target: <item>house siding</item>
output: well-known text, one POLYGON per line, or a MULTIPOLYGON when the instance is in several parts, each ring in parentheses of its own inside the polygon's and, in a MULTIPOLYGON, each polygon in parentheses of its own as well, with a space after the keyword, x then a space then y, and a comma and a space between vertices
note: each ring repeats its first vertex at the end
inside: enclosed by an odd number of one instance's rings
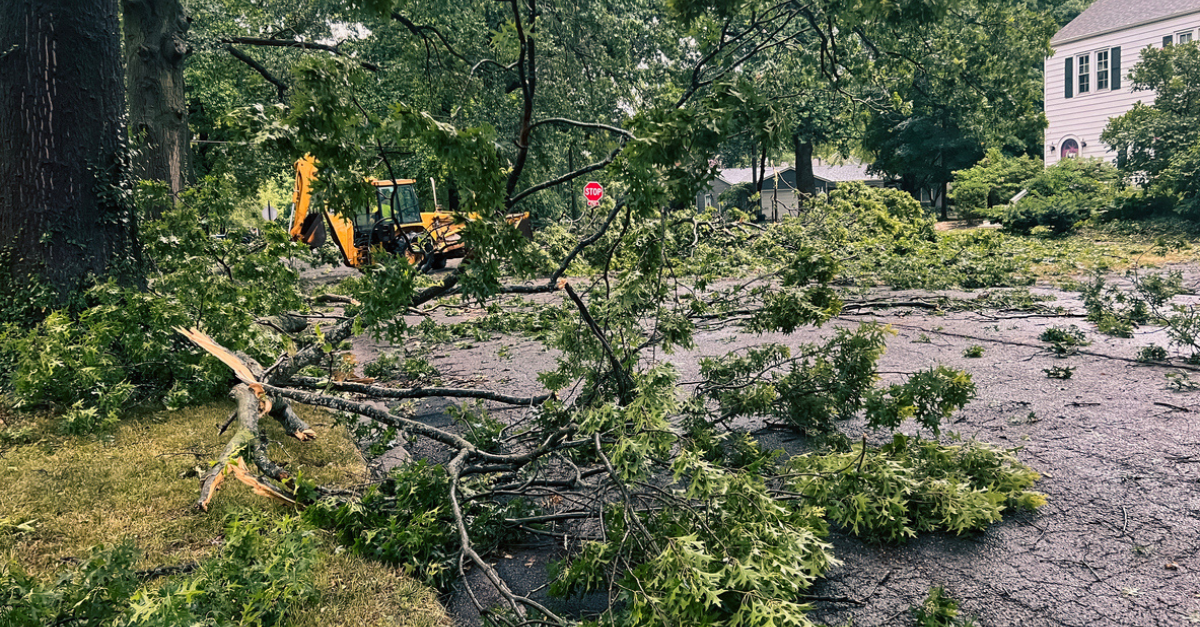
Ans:
POLYGON ((1148 46, 1162 47, 1164 36, 1191 30, 1194 39, 1200 36, 1200 11, 1122 30, 1058 44, 1053 55, 1045 61, 1044 103, 1048 126, 1045 134, 1044 157, 1046 165, 1057 163, 1061 158, 1061 144, 1068 139, 1074 139, 1080 146, 1080 156, 1114 159, 1116 153, 1099 139, 1110 119, 1126 112, 1138 101, 1152 103, 1156 95, 1152 90, 1134 92, 1128 75, 1141 56, 1141 51, 1148 46), (1078 72, 1072 72, 1071 98, 1065 97, 1066 60, 1081 54, 1115 47, 1121 47, 1121 84, 1119 89, 1096 91, 1096 71, 1094 54, 1090 66, 1090 92, 1081 94, 1078 90, 1078 72))

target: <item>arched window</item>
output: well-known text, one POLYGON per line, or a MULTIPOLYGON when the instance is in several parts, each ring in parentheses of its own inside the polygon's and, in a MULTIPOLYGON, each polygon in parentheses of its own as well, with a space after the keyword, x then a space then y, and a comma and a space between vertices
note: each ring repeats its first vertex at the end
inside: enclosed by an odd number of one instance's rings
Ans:
POLYGON ((1061 158, 1065 159, 1078 157, 1080 149, 1078 142, 1074 139, 1066 139, 1061 143, 1060 152, 1061 158))

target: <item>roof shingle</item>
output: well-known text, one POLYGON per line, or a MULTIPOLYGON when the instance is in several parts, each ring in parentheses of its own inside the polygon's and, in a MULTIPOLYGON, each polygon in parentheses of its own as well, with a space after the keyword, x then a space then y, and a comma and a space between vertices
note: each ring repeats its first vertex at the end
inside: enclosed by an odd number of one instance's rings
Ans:
POLYGON ((1051 45, 1056 45, 1148 22, 1194 12, 1200 12, 1200 0, 1096 0, 1092 5, 1059 31, 1051 40, 1051 45))

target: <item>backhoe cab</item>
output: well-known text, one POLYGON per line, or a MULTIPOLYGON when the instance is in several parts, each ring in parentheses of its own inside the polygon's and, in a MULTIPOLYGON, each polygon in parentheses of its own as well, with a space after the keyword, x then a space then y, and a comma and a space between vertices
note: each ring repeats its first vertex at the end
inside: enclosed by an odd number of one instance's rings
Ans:
MULTIPOLYGON (((289 232, 293 240, 302 241, 315 248, 324 244, 328 229, 347 266, 360 268, 371 264, 371 256, 381 251, 391 254, 404 254, 412 264, 427 268, 438 269, 444 267, 447 259, 464 256, 466 251, 459 232, 465 225, 455 222, 452 214, 440 211, 422 213, 414 186, 415 180, 369 180, 375 191, 374 202, 366 207, 358 207, 350 217, 340 215, 327 206, 314 208, 311 186, 316 177, 316 159, 307 155, 295 163, 296 177, 293 199, 293 213, 289 232)), ((508 216, 508 221, 530 237, 529 213, 508 216)))

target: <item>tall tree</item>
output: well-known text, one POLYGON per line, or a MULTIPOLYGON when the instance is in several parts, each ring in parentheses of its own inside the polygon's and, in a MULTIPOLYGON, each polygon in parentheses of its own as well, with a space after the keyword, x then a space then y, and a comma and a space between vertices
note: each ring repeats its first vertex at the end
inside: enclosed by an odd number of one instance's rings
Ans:
POLYGON ((129 253, 135 242, 134 223, 122 207, 120 195, 108 192, 118 178, 124 143, 125 106, 117 6, 112 0, 31 0, 0 3, 0 181, 0 246, 13 256, 8 267, 19 276, 39 276, 52 285, 63 300, 93 275, 106 275, 118 259, 129 253))
POLYGON ((141 179, 165 181, 173 194, 179 194, 189 176, 189 155, 188 110, 184 84, 184 63, 188 50, 186 35, 189 25, 183 5, 179 0, 122 0, 124 24, 126 84, 129 101, 129 126, 136 141, 142 142, 141 149, 135 152, 134 175, 141 179))
MULTIPOLYGON (((864 147, 877 153, 874 169, 917 185, 943 190, 956 168, 967 167, 983 156, 983 147, 999 147, 1010 153, 1040 151, 1040 134, 1046 123, 1042 110, 1042 61, 1049 52, 1049 40, 1058 27, 1052 16, 1029 7, 1020 0, 987 1, 966 0, 941 21, 926 28, 906 30, 893 29, 890 39, 863 39, 873 61, 889 77, 878 82, 882 92, 893 101, 891 105, 876 111, 869 125, 864 147), (890 67, 906 68, 897 72, 885 72, 890 67)), ((944 195, 942 190, 942 209, 945 216, 944 195)))

